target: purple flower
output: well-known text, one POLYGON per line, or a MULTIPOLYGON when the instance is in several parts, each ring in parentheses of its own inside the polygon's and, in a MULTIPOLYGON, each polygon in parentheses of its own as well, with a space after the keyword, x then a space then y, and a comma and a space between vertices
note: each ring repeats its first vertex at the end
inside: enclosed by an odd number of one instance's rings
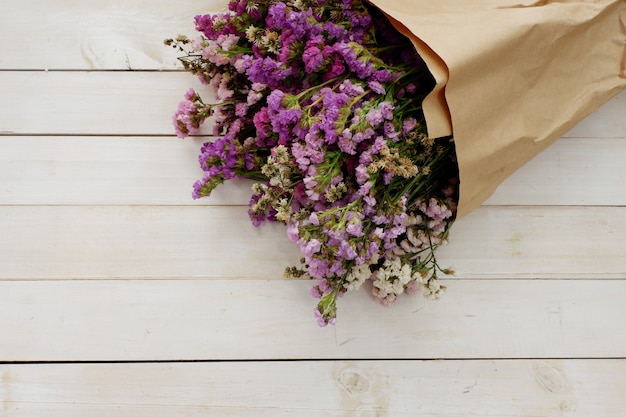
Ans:
POLYGON ((351 44, 343 43, 337 43, 335 49, 343 58, 349 70, 353 72, 361 79, 367 79, 374 72, 373 67, 371 63, 360 60, 357 55, 355 51, 352 49, 351 44))
POLYGON ((228 5, 228 9, 231 11, 235 12, 235 14, 239 15, 243 14, 246 10, 247 8, 247 4, 245 0, 230 0, 228 5))
POLYGON ((363 89, 362 85, 353 83, 351 80, 347 79, 341 83, 338 90, 344 93, 351 97, 355 97, 360 95, 364 93, 364 89, 363 89))
POLYGON ((237 115, 239 117, 245 117, 247 113, 249 106, 248 107, 247 103, 237 103, 235 107, 235 115, 237 115))
POLYGON ((330 80, 339 76, 346 72, 346 68, 342 60, 338 57, 333 57, 330 68, 324 76, 324 80, 330 80))
POLYGON ((384 120, 382 112, 377 108, 372 107, 368 112, 365 117, 368 122, 369 122, 371 126, 375 127, 381 124, 384 120))
POLYGON ((308 8, 309 9, 300 12, 292 11, 287 14, 286 23, 288 27, 292 28, 299 39, 313 38, 314 37, 322 34, 324 28, 316 21, 319 19, 314 13, 312 9, 308 8))
POLYGON ((299 107, 287 108, 283 106, 285 95, 281 90, 275 90, 268 96, 267 101, 268 107, 267 114, 271 122, 273 132, 277 133, 279 138, 279 144, 285 144, 292 141, 294 139, 293 128, 298 122, 302 116, 302 113, 299 107))
POLYGON ((235 68, 238 73, 245 73, 251 66, 253 62, 253 57, 249 55, 241 55, 243 56, 238 56, 233 63, 233 67, 235 68))
POLYGON ((434 198, 430 198, 428 203, 422 201, 419 205, 419 209, 427 216, 434 220, 443 220, 448 218, 452 216, 452 212, 445 204, 441 203, 434 198))
POLYGON ((333 22, 330 21, 325 23, 323 27, 324 31, 328 34, 329 38, 333 39, 342 40, 347 40, 347 33, 344 27, 333 22))
POLYGON ((307 154, 303 147, 301 143, 294 143, 291 148, 291 152, 298 166, 301 171, 306 171, 308 168, 311 162, 307 155, 307 154))
POLYGON ((173 117, 173 122, 176 134, 179 138, 183 138, 198 133, 200 122, 197 117, 197 109, 191 101, 186 100, 180 102, 177 110, 173 117))
POLYGON ((258 83, 267 84, 270 88, 275 89, 281 87, 283 80, 292 74, 292 68, 283 68, 279 62, 274 59, 269 57, 261 58, 254 59, 249 67, 246 71, 246 73, 251 83, 258 83))
POLYGON ((318 286, 318 285, 311 286, 310 293, 313 298, 320 299, 322 298, 323 294, 318 286))
POLYGON ((382 149, 387 148, 387 146, 386 141, 380 136, 376 138, 376 139, 371 147, 371 150, 373 154, 379 154, 382 149))
POLYGON ((351 247, 347 241, 343 240, 339 243, 338 253, 337 251, 337 257, 339 257, 346 260, 354 260, 357 256, 357 254, 355 250, 351 247))
MULTIPOLYGON (((365 258, 369 260, 370 259, 376 254, 378 253, 379 249, 379 244, 375 241, 369 241, 369 245, 367 247, 366 251, 365 258)), ((383 229, 377 228, 377 230, 381 230, 383 229)))
POLYGON ((282 104, 282 100, 284 96, 285 95, 283 91, 279 90, 274 90, 267 98, 268 109, 273 111, 276 112, 283 108, 282 104))
POLYGON ((385 83, 393 80, 394 77, 392 73, 387 69, 381 69, 383 70, 379 70, 375 71, 372 77, 374 81, 381 83, 385 83))
POLYGON ((314 316, 317 320, 317 324, 321 327, 325 327, 330 324, 330 325, 334 325, 336 322, 336 318, 334 317, 330 317, 328 318, 323 315, 320 311, 318 307, 317 306, 314 310, 314 316))
POLYGON ((392 103, 388 101, 384 101, 379 104, 378 109, 385 120, 392 120, 394 117, 393 113, 394 107, 392 103))
POLYGON ((402 128, 402 135, 406 136, 407 135, 414 130, 417 125, 418 124, 416 119, 412 118, 408 118, 403 121, 402 128))
POLYGON ((329 269, 329 273, 333 276, 341 276, 345 274, 347 272, 341 259, 337 259, 330 265, 329 269))
POLYGON ((324 278, 328 277, 329 267, 329 261, 324 259, 311 258, 306 260, 308 264, 308 268, 307 270, 312 277, 319 278, 324 278))
POLYGON ((302 57, 307 73, 312 73, 320 67, 324 60, 321 50, 315 46, 313 46, 308 48, 303 52, 302 57))
POLYGON ((190 88, 185 94, 184 96, 186 100, 193 102, 199 98, 199 96, 195 91, 193 88, 190 88))
POLYGON ((365 195, 364 197, 363 195, 363 199, 366 204, 372 207, 374 207, 376 204, 376 200, 375 198, 368 195, 365 195))
POLYGON ((379 82, 374 80, 370 80, 369 82, 368 80, 368 85, 372 91, 373 91, 378 94, 383 95, 387 92, 386 91, 383 85, 379 82))
POLYGON ((367 171, 367 167, 361 164, 357 166, 355 171, 356 175, 356 180, 358 184, 364 184, 369 180, 370 176, 368 172, 367 171))
MULTIPOLYGON (((257 134, 260 140, 265 139, 270 133, 270 120, 267 107, 264 107, 254 114, 253 119, 253 123, 256 129, 257 134)), ((258 146, 262 146, 260 142, 258 146)))
POLYGON ((280 39, 280 52, 276 59, 280 62, 286 62, 288 59, 291 52, 291 48, 293 44, 298 38, 295 34, 294 29, 287 29, 282 32, 280 39))
POLYGON ((355 195, 361 197, 368 195, 373 185, 371 181, 366 182, 360 186, 355 195))
POLYGON ((396 131, 395 128, 394 124, 391 122, 385 122, 383 126, 383 131, 387 139, 392 140, 390 141, 397 142, 399 139, 399 132, 396 131))
POLYGON ((299 224, 296 222, 289 222, 287 225, 287 236, 291 242, 298 242, 299 238, 299 224))
POLYGON ((348 154, 352 155, 356 154, 356 150, 357 142, 353 140, 352 136, 349 129, 345 129, 339 137, 337 142, 339 149, 348 154))
POLYGON ((356 222, 358 223, 349 223, 346 227, 346 231, 353 236, 358 237, 363 236, 364 234, 362 227, 362 223, 360 222, 356 222))
POLYGON ((309 217, 309 221, 312 225, 317 226, 319 226, 319 220, 317 214, 318 213, 313 212, 309 217))
POLYGON ((274 2, 268 9, 268 14, 266 20, 267 26, 270 27, 284 28, 286 25, 286 15, 287 7, 285 3, 281 2, 274 2))

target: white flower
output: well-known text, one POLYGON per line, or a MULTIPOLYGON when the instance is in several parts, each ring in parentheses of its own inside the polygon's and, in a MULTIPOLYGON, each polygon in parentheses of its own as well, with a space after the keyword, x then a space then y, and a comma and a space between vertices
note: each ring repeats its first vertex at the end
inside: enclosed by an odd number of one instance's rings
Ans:
POLYGON ((370 278, 372 274, 370 268, 370 264, 363 264, 353 267, 349 272, 346 277, 346 281, 343 286, 348 290, 358 290, 366 280, 370 278))
POLYGON ((258 35, 261 30, 260 28, 253 26, 255 25, 251 25, 245 30, 246 37, 250 42, 254 42, 257 38, 258 35))
POLYGON ((401 259, 397 257, 391 259, 387 258, 375 274, 376 279, 374 281, 373 285, 385 293, 398 295, 403 293, 407 284, 412 280, 412 271, 410 265, 402 263, 401 259))

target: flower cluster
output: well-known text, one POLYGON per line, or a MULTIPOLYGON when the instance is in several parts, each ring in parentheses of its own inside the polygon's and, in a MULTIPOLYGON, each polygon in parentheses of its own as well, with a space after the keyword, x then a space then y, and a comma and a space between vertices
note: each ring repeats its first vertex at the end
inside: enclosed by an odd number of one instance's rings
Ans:
POLYGON ((270 220, 285 223, 288 238, 299 246, 302 256, 301 265, 286 268, 286 276, 316 279, 310 293, 319 300, 314 310, 320 326, 336 322, 337 298, 368 283, 375 298, 385 305, 394 303, 400 294, 421 289, 427 296, 438 297, 444 288, 437 279, 437 273, 452 274, 451 270, 439 268, 434 251, 445 242, 456 211, 458 175, 452 138, 431 139, 426 133, 421 103, 434 86, 434 80, 408 40, 397 32, 379 11, 360 0, 230 0, 229 12, 195 17, 196 28, 202 35, 193 41, 185 37, 165 41, 186 53, 182 60, 185 68, 216 91, 216 103, 206 104, 194 90, 188 91, 173 118, 178 137, 196 134, 201 124, 210 117, 213 121, 215 140, 204 143, 198 160, 205 174, 193 187, 193 198, 208 196, 219 184, 237 176, 256 180, 248 212, 254 226, 270 220))

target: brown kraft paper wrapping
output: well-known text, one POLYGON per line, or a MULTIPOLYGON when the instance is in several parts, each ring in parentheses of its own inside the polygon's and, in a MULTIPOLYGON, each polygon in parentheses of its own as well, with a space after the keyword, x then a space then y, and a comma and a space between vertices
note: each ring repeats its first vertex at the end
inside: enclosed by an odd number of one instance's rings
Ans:
POLYGON ((401 32, 410 38, 437 81, 437 86, 423 103, 429 137, 454 136, 460 175, 460 194, 457 218, 463 217, 484 202, 503 180, 569 130, 577 123, 626 87, 626 0, 606 0, 516 1, 508 0, 370 0, 385 13, 401 32))

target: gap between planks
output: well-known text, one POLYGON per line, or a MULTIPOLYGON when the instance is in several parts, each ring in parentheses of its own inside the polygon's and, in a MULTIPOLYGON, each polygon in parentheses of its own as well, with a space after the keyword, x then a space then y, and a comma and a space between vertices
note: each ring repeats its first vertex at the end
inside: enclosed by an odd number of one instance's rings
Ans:
POLYGON ((325 358, 272 358, 240 359, 236 358, 230 359, 160 359, 132 360, 74 360, 0 361, 0 366, 41 365, 126 365, 191 364, 222 364, 257 363, 261 364, 304 363, 347 362, 353 361, 366 363, 371 362, 386 363, 403 362, 506 362, 550 361, 554 360, 559 361, 626 361, 626 356, 594 357, 575 356, 571 357, 523 357, 466 357, 418 358, 389 358, 383 359, 375 357, 369 358, 365 357, 353 358, 347 357, 325 358))

